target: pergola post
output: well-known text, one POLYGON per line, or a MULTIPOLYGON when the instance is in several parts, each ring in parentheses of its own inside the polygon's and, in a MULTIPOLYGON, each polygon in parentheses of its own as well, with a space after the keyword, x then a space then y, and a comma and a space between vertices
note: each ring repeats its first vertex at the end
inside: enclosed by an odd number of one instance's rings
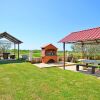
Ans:
POLYGON ((16 44, 14 42, 14 56, 15 54, 16 44))
POLYGON ((64 54, 63 52, 64 56, 63 67, 64 71, 65 69, 65 42, 63 42, 63 50, 64 54))
POLYGON ((82 49, 82 59, 84 59, 84 43, 83 42, 81 47, 82 49))
POLYGON ((19 42, 18 44, 18 61, 19 59, 19 42))

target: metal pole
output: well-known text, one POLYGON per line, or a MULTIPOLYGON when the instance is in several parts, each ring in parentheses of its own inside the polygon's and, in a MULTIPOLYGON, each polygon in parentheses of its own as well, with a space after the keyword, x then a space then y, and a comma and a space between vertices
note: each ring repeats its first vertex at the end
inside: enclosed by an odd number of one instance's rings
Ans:
POLYGON ((19 59, 19 42, 18 44, 18 61, 19 59))
POLYGON ((63 68, 65 71, 65 42, 63 42, 63 47, 64 57, 63 68))

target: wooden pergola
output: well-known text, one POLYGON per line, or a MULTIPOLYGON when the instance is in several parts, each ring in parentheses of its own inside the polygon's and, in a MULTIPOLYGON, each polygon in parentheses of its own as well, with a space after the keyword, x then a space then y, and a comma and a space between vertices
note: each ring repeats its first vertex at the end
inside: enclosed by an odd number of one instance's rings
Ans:
POLYGON ((6 32, 2 32, 4 33, 0 33, 0 39, 3 38, 4 38, 14 43, 14 53, 15 55, 16 43, 18 46, 18 60, 19 58, 19 52, 20 46, 19 46, 22 42, 23 44, 23 42, 13 36, 6 32))
POLYGON ((100 27, 96 27, 98 28, 94 28, 80 31, 76 32, 72 32, 72 33, 66 36, 58 42, 63 43, 64 58, 64 63, 63 67, 65 70, 65 44, 72 43, 82 44, 81 45, 82 49, 82 53, 84 57, 84 45, 87 44, 100 44, 100 27))

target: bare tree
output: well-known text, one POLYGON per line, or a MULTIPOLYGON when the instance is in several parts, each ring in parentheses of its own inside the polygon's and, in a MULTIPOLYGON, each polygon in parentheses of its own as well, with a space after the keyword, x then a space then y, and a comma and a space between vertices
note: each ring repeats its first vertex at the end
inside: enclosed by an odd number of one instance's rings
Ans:
POLYGON ((0 40, 0 53, 7 52, 11 47, 11 42, 6 40, 0 40))

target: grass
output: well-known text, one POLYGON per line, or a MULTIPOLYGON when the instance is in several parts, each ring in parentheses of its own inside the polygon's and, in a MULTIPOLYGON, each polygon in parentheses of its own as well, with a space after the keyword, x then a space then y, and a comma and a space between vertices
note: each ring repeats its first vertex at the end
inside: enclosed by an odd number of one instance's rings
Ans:
POLYGON ((30 64, 30 63, 21 62, 19 63, 13 63, 1 64, 0 67, 0 100, 100 100, 100 80, 93 76, 91 76, 80 73, 73 72, 65 70, 62 70, 58 68, 45 68, 41 69, 36 67, 36 66, 30 64))

